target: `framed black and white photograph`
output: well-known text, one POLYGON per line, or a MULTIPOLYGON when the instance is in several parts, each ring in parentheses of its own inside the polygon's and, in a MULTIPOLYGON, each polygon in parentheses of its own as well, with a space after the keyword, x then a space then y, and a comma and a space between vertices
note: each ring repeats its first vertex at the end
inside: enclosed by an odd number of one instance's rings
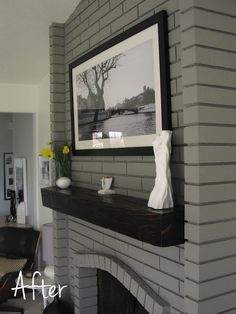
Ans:
POLYGON ((169 80, 168 44, 167 21, 166 13, 162 11, 123 33, 78 59, 70 65, 70 83, 72 107, 72 123, 73 155, 115 155, 152 154, 152 143, 163 129, 170 129, 170 103, 169 80))
POLYGON ((14 190, 14 179, 13 166, 14 168, 13 159, 13 153, 4 153, 3 157, 4 171, 4 199, 6 200, 10 200, 9 190, 14 190))

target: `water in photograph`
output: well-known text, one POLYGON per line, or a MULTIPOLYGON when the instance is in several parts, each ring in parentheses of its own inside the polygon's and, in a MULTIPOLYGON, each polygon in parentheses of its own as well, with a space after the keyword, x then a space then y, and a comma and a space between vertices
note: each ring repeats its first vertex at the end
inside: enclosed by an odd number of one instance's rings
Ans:
POLYGON ((88 140, 92 140, 92 132, 103 132, 103 138, 109 138, 109 132, 122 132, 123 137, 133 136, 154 134, 156 133, 155 112, 148 112, 150 113, 128 114, 118 115, 110 118, 106 120, 95 123, 90 123, 79 127, 79 141, 88 140))

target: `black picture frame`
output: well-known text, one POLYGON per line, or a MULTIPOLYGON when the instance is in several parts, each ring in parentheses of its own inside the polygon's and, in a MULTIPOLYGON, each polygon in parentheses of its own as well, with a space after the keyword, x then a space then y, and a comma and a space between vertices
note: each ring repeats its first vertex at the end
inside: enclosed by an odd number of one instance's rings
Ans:
MULTIPOLYGON (((85 155, 89 156, 96 155, 153 155, 152 142, 158 134, 156 131, 157 127, 161 130, 171 130, 170 99, 170 86, 169 63, 168 38, 168 24, 166 11, 161 11, 142 22, 136 25, 82 56, 69 65, 69 70, 71 109, 72 150, 73 155, 85 155), (153 65, 159 65, 152 68, 155 84, 154 88, 155 92, 155 132, 148 134, 123 137, 127 143, 131 143, 131 146, 127 145, 121 146, 120 133, 122 138, 122 132, 114 135, 115 140, 111 139, 110 132, 108 138, 104 138, 104 133, 95 129, 95 132, 81 131, 95 126, 93 123, 79 122, 79 118, 85 119, 94 114, 94 121, 96 111, 104 113, 109 110, 89 109, 90 104, 93 103, 89 98, 89 83, 85 81, 89 79, 89 75, 94 67, 101 69, 106 62, 111 62, 119 56, 123 56, 122 52, 118 54, 118 51, 122 51, 122 46, 129 46, 137 37, 140 44, 127 49, 124 54, 127 58, 127 52, 135 52, 135 48, 140 54, 142 47, 152 39, 152 47, 153 65), (145 39, 145 36, 152 30, 157 36, 151 35, 145 39), (87 93, 87 97, 82 95, 83 91, 82 86, 87 93), (92 133, 93 138, 86 138, 90 133, 92 133), (103 137, 98 140, 99 135, 103 137), (143 42, 139 39, 143 37, 143 42), (157 42, 156 47, 154 42, 157 42), (158 54, 154 55, 155 51, 158 54), (107 59, 106 55, 110 56, 107 59), (116 147, 116 142, 119 143, 116 147), (82 110, 79 108, 86 108, 82 110), (117 51, 115 55, 114 51, 117 51)), ((120 108, 125 108, 124 101, 118 108, 118 105, 109 108, 111 112, 115 112, 114 116, 111 115, 107 120, 120 115, 124 116, 125 109, 123 109, 123 114, 119 112, 120 108)), ((129 103, 132 99, 138 99, 142 93, 144 100, 144 95, 149 87, 145 91, 145 85, 144 90, 138 96, 128 99, 129 103)), ((96 120, 95 128, 101 121, 96 120)), ((142 105, 136 110, 140 113, 142 105)), ((116 120, 110 120, 110 125, 116 120)), ((148 114, 141 112, 143 116, 148 114)), ((146 111, 148 107, 143 106, 146 111)), ((135 118, 130 116, 130 120, 135 118)), ((98 88, 97 90, 97 99, 98 97, 98 88)), ((94 79, 94 73, 92 79, 94 79)))
POLYGON ((4 200, 10 200, 10 195, 9 190, 14 190, 14 166, 13 157, 13 153, 9 152, 11 153, 5 153, 3 154, 4 180, 4 200))

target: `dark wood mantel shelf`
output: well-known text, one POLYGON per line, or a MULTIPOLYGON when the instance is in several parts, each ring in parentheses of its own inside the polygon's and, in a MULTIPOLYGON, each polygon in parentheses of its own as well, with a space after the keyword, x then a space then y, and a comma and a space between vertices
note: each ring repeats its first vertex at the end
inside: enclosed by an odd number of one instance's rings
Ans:
POLYGON ((74 187, 65 190, 61 190, 56 187, 50 187, 41 189, 43 205, 57 211, 71 216, 76 217, 94 224, 151 244, 157 246, 165 247, 180 244, 184 242, 184 211, 183 206, 178 206, 174 208, 162 211, 158 211, 148 208, 146 200, 116 194, 103 196, 98 195, 96 191, 82 188, 74 187))

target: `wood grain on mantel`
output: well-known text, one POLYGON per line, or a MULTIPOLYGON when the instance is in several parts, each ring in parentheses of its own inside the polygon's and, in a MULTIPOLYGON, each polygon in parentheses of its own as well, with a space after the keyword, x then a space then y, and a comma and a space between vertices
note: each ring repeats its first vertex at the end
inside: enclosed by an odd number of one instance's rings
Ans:
POLYGON ((43 205, 59 212, 87 221, 91 223, 131 237, 141 241, 149 243, 153 245, 165 247, 184 243, 184 210, 183 206, 177 206, 170 209, 159 211, 151 209, 147 207, 147 201, 142 199, 115 194, 102 196, 97 194, 97 191, 93 190, 75 187, 71 187, 65 190, 61 190, 56 187, 50 187, 41 189, 43 205))

